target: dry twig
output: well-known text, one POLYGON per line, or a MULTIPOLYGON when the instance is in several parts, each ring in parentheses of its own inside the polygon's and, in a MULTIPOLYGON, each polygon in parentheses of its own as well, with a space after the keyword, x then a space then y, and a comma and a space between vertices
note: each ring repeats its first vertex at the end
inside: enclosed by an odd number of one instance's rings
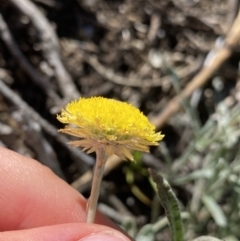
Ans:
POLYGON ((181 107, 182 99, 189 98, 193 91, 204 85, 219 68, 231 55, 233 51, 237 46, 239 42, 240 38, 240 11, 237 17, 234 22, 232 27, 226 37, 225 42, 223 46, 215 50, 215 54, 207 66, 205 65, 199 73, 192 80, 185 88, 182 92, 171 100, 167 106, 159 115, 152 119, 152 123, 158 128, 164 125, 172 115, 178 111, 181 107))
MULTIPOLYGON (((83 59, 95 69, 101 76, 109 81, 119 85, 127 86, 144 88, 145 87, 158 87, 164 85, 164 83, 169 83, 169 76, 167 76, 156 78, 150 79, 132 78, 126 77, 119 75, 112 70, 112 69, 101 64, 98 60, 97 56, 94 54, 90 54, 85 51, 81 50, 81 46, 77 41, 71 40, 67 40, 69 41, 62 41, 63 46, 68 43, 71 42, 71 52, 75 53, 76 52, 80 52, 83 59)), ((176 73, 180 79, 188 78, 188 77, 193 75, 200 67, 201 63, 199 59, 192 64, 191 64, 183 68, 180 68, 176 69, 176 73)))
POLYGON ((23 130, 26 136, 26 143, 34 150, 37 155, 37 159, 46 166, 47 166, 55 173, 60 177, 63 179, 65 179, 64 173, 62 172, 61 167, 57 159, 57 156, 54 150, 47 139, 43 134, 40 126, 38 122, 28 119, 24 115, 22 120, 27 127, 23 130))
POLYGON ((94 161, 90 156, 82 152, 78 149, 71 148, 68 144, 68 139, 64 136, 58 132, 58 130, 44 119, 33 109, 16 94, 0 79, 0 94, 1 94, 12 103, 22 111, 27 116, 31 119, 37 122, 43 129, 45 131, 50 135, 53 137, 65 147, 67 148, 74 158, 76 163, 77 163, 80 171, 83 171, 86 166, 86 164, 91 165, 93 165, 94 161))
POLYGON ((21 13, 29 17, 29 18, 39 34, 41 42, 41 49, 45 57, 49 63, 53 68, 55 72, 57 81, 58 81, 60 89, 64 97, 67 97, 67 99, 75 99, 79 98, 80 94, 72 80, 71 77, 65 68, 61 60, 59 53, 59 49, 58 40, 57 36, 46 18, 32 2, 28 0, 9 0, 21 13))
POLYGON ((50 84, 46 78, 45 80, 44 76, 41 76, 41 74, 35 70, 33 66, 30 64, 21 51, 18 47, 16 42, 15 41, 8 28, 8 27, 1 14, 0 15, 0 36, 7 47, 9 51, 14 57, 17 61, 20 66, 36 84, 47 94, 56 102, 59 102, 60 99, 52 89, 50 84))

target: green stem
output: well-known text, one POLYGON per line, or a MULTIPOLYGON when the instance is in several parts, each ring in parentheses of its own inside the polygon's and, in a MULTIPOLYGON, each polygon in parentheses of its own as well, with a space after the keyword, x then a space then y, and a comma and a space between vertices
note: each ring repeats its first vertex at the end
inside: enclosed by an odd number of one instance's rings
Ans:
POLYGON ((99 196, 100 191, 100 187, 103 175, 104 169, 105 164, 107 160, 107 157, 103 149, 98 149, 100 150, 96 151, 96 163, 94 169, 92 184, 91 192, 90 196, 88 200, 87 207, 87 223, 93 223, 95 219, 95 216, 97 208, 97 204, 99 196))

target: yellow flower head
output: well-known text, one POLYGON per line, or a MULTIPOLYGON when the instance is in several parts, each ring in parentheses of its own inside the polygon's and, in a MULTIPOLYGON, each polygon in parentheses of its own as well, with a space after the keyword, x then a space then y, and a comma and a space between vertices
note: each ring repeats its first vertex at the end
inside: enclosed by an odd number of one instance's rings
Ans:
POLYGON ((66 107, 57 118, 60 122, 74 125, 76 127, 68 126, 63 129, 60 129, 60 131, 80 138, 80 140, 72 141, 70 144, 83 147, 88 153, 94 152, 102 148, 108 156, 114 154, 118 156, 122 159, 127 159, 134 160, 131 151, 134 150, 149 152, 149 145, 158 145, 158 142, 165 136, 160 133, 156 133, 154 125, 150 123, 146 116, 145 116, 135 107, 127 103, 101 97, 93 97, 89 98, 81 98, 68 104, 66 107))

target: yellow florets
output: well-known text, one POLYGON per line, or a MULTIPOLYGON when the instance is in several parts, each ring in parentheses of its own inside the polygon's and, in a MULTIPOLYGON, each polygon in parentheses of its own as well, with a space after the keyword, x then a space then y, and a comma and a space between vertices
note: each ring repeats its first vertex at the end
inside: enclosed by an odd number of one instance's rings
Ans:
POLYGON ((115 154, 124 159, 128 158, 132 160, 131 150, 148 151, 150 145, 157 145, 160 140, 164 137, 161 133, 155 133, 155 128, 143 114, 135 107, 129 104, 115 100, 101 97, 94 97, 90 98, 81 98, 78 100, 70 103, 66 106, 66 110, 62 110, 62 114, 56 117, 62 123, 74 124, 77 128, 69 127, 59 130, 61 131, 81 138, 81 140, 70 142, 75 146, 81 146, 89 152, 95 151, 99 148, 104 148, 107 154, 110 155, 115 154))

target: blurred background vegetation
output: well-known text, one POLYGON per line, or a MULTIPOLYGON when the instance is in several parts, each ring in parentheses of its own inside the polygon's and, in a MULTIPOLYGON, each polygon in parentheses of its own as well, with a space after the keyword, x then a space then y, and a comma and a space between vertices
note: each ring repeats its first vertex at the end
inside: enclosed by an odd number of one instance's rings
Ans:
POLYGON ((66 143, 69 139, 56 131, 62 126, 56 119, 56 114, 71 100, 80 97, 103 96, 129 102, 141 109, 165 136, 164 140, 148 154, 134 153, 136 163, 122 162, 113 156, 108 163, 100 197, 99 209, 106 215, 122 226, 139 241, 144 239, 150 232, 153 240, 170 240, 165 213, 156 195, 147 170, 148 166, 155 169, 168 181, 179 200, 184 226, 184 234, 186 241, 202 235, 211 235, 227 241, 240 240, 240 151, 239 146, 240 106, 239 43, 240 37, 239 0, 69 0, 0 0, 0 145, 36 159, 48 166, 59 176, 88 197, 90 189, 91 173, 95 157, 86 155, 79 150, 70 148, 66 143))

